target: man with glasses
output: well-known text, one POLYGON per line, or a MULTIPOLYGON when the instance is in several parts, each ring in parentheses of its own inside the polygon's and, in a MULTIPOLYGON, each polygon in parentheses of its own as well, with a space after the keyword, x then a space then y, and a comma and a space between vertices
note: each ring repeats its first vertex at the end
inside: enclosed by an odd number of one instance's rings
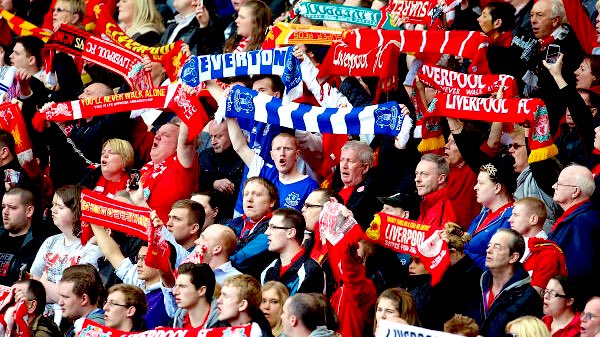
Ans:
POLYGON ((553 200, 564 210, 564 214, 557 219, 549 234, 548 239, 557 243, 564 253, 569 275, 574 281, 577 287, 583 291, 582 295, 589 296, 591 290, 597 288, 599 281, 598 274, 600 270, 600 229, 600 213, 590 199, 595 189, 595 183, 591 171, 582 165, 572 165, 565 168, 560 174, 557 181, 553 186, 554 192, 553 200))
POLYGON ((596 296, 590 299, 587 303, 583 312, 580 317, 581 323, 580 325, 581 329, 581 337, 592 337, 597 336, 600 331, 600 297, 596 296))
POLYGON ((325 277, 320 265, 307 254, 302 246, 306 224, 304 218, 300 212, 294 209, 284 208, 275 211, 270 221, 266 233, 269 243, 268 250, 279 254, 278 258, 273 261, 261 274, 261 282, 263 285, 267 282, 272 280, 281 282, 288 288, 290 295, 300 292, 309 293, 324 293, 325 277))
POLYGON ((320 215, 323 208, 324 203, 330 200, 332 194, 330 190, 319 188, 310 193, 303 205, 302 212, 306 225, 305 237, 304 240, 303 245, 312 258, 322 266, 326 259, 327 253, 327 249, 326 245, 323 245, 318 235, 319 231, 318 224, 320 215))
POLYGON ((15 283, 12 288, 15 290, 15 299, 17 302, 22 300, 26 302, 27 312, 27 323, 30 331, 29 333, 31 337, 59 337, 63 336, 58 327, 50 318, 43 315, 46 303, 46 292, 42 283, 33 279, 29 279, 27 280, 20 280, 15 283))
POLYGON ((503 228, 493 235, 486 251, 485 265, 488 269, 481 277, 481 288, 482 294, 480 334, 489 337, 503 337, 507 323, 521 316, 530 315, 541 317, 542 313, 542 301, 539 295, 531 285, 531 278, 519 261, 525 251, 525 243, 523 238, 517 231, 503 228))

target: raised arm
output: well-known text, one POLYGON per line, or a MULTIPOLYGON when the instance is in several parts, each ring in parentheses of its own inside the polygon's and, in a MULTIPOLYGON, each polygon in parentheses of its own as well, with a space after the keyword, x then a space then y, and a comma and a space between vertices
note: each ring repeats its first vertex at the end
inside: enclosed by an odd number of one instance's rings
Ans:
POLYGON ((239 125, 236 119, 227 118, 226 120, 228 128, 228 131, 233 148, 247 166, 250 166, 254 157, 256 154, 251 150, 239 125))
POLYGON ((195 154, 194 143, 193 141, 188 141, 188 136, 189 130, 187 125, 182 122, 179 127, 179 131, 177 149, 177 156, 180 163, 183 167, 188 168, 192 166, 195 154))
POLYGON ((126 257, 122 254, 118 245, 114 240, 103 228, 92 224, 91 226, 97 241, 98 246, 104 255, 106 259, 110 262, 112 266, 116 269, 126 257))

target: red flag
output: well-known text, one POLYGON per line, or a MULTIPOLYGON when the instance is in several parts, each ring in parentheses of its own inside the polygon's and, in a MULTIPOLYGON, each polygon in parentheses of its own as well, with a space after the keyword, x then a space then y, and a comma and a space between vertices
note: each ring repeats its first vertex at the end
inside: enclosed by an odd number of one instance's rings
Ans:
POLYGON ((158 269, 166 273, 172 272, 172 270, 169 259, 170 253, 170 247, 161 235, 160 230, 158 230, 152 225, 148 227, 148 251, 145 260, 145 264, 149 267, 158 269))

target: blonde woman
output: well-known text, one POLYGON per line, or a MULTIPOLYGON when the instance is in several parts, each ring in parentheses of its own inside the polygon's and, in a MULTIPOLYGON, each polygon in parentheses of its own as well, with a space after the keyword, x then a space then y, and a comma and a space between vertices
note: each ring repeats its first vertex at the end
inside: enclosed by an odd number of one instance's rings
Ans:
POLYGON ((272 330, 273 336, 277 337, 281 335, 283 329, 281 316, 284 302, 286 301, 289 296, 289 291, 285 285, 276 281, 268 281, 262 287, 262 299, 260 308, 269 322, 272 330))
POLYGON ((551 337, 550 333, 543 321, 533 316, 523 316, 512 321, 507 324, 506 329, 506 337, 551 337))
POLYGON ((118 19, 122 28, 132 39, 141 44, 148 46, 153 46, 159 43, 161 37, 165 30, 162 16, 158 11, 154 0, 120 0, 117 5, 118 13, 118 19))
POLYGON ((375 324, 375 331, 377 328, 378 323, 382 320, 389 320, 393 322, 401 323, 416 326, 420 325, 415 302, 413 298, 409 292, 400 288, 390 288, 381 293, 376 303, 375 324))
POLYGON ((134 150, 130 143, 124 140, 115 138, 107 140, 103 145, 100 165, 101 175, 96 183, 94 190, 102 194, 110 196, 115 195, 117 191, 125 190, 129 176, 128 172, 133 163, 134 155, 134 150))
POLYGON ((53 24, 53 28, 56 32, 62 24, 64 24, 78 28, 83 28, 82 23, 83 18, 85 14, 85 4, 84 0, 57 0, 54 6, 52 14, 53 24))

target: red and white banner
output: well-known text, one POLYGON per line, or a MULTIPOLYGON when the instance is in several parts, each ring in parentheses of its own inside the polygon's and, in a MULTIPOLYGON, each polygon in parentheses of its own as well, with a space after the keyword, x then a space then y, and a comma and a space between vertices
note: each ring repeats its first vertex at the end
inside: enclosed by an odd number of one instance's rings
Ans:
POLYGON ((435 330, 431 330, 419 327, 406 324, 397 323, 390 320, 379 320, 377 325, 377 329, 375 333, 375 337, 397 337, 444 337, 459 337, 462 335, 457 335, 435 330))
POLYGON ((8 131, 11 133, 15 141, 15 151, 19 160, 22 165, 25 163, 33 160, 33 154, 31 146, 31 142, 28 133, 21 110, 18 104, 10 102, 0 104, 0 129, 8 131))
MULTIPOLYGON (((403 18, 405 23, 429 25, 431 22, 431 10, 436 6, 437 2, 426 0, 394 0, 380 10, 384 13, 391 17, 396 16, 403 18)), ((379 28, 384 28, 382 23, 379 28)))
POLYGON ((536 113, 540 107, 545 107, 544 101, 537 99, 518 99, 508 98, 504 99, 473 97, 456 95, 443 93, 438 93, 435 97, 437 100, 435 107, 429 114, 429 116, 439 116, 496 122, 503 122, 522 123, 527 120, 533 121, 536 113))
POLYGON ((388 78, 397 75, 397 61, 399 53, 398 49, 393 42, 384 42, 381 40, 381 44, 377 44, 366 46, 359 48, 347 44, 341 41, 334 41, 320 67, 318 77, 325 77, 331 75, 354 76, 372 76, 384 78, 388 78))
POLYGON ((345 30, 340 28, 334 28, 319 26, 297 24, 278 22, 272 26, 263 44, 262 49, 273 49, 277 47, 301 44, 331 45, 333 41, 340 40, 345 30))
POLYGON ((468 96, 479 96, 498 92, 499 89, 502 85, 505 98, 510 98, 518 95, 518 90, 517 83, 513 76, 507 75, 491 74, 487 75, 469 74, 461 73, 435 66, 423 65, 419 71, 418 78, 426 85, 444 93, 468 96))
POLYGON ((77 337, 247 337, 251 336, 252 329, 252 325, 248 324, 240 326, 217 328, 208 329, 194 328, 165 328, 163 327, 141 332, 127 332, 107 327, 99 324, 89 319, 85 319, 79 332, 77 337))
POLYGON ((436 284, 442 278, 444 271, 450 266, 450 261, 447 243, 441 239, 439 232, 428 225, 423 224, 410 220, 383 213, 377 213, 366 232, 366 239, 374 243, 401 253, 408 254, 419 257, 426 268, 430 273, 432 277, 431 281, 432 285, 436 284))

